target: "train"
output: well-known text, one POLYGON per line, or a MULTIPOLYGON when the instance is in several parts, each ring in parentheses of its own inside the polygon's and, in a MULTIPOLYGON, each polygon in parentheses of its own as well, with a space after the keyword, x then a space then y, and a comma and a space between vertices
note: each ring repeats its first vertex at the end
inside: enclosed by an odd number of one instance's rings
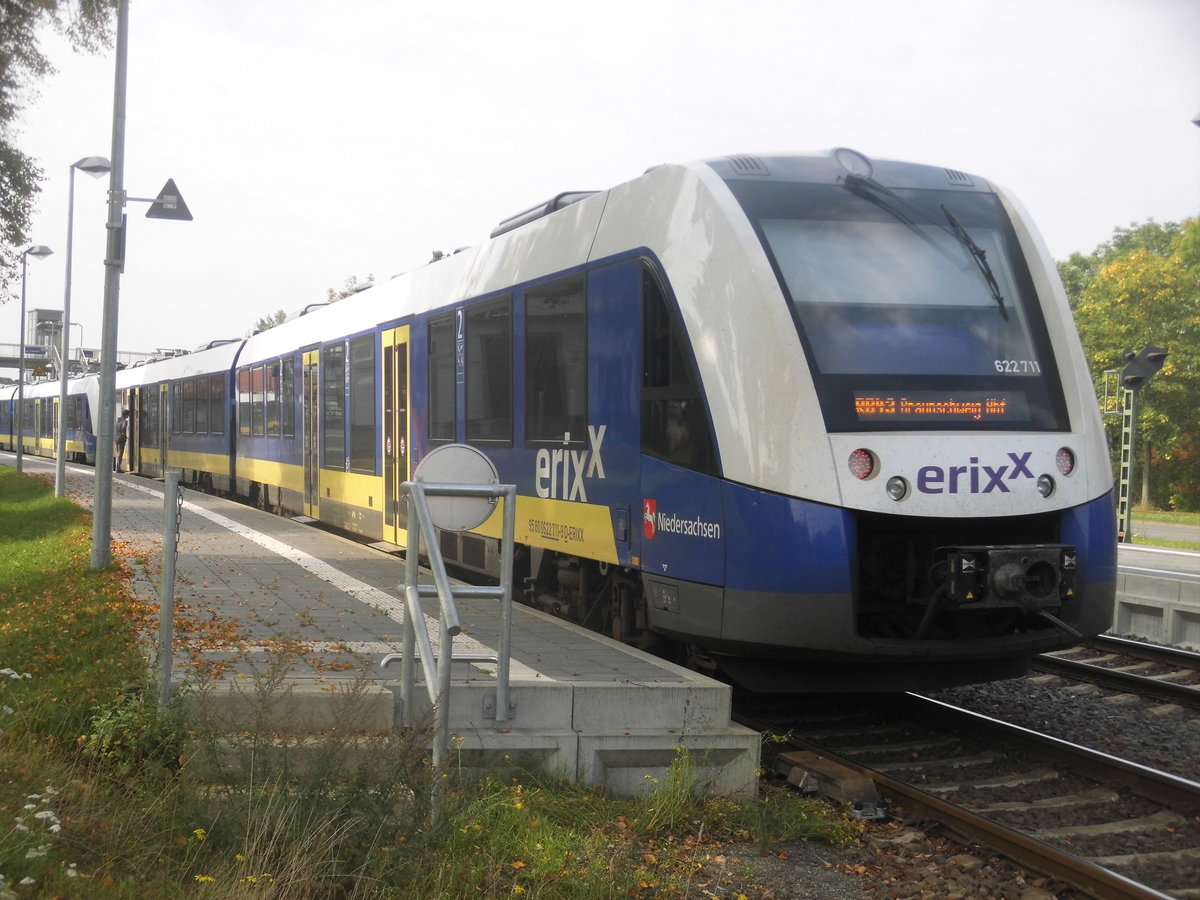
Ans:
MULTIPOLYGON (((810 154, 732 156, 658 166, 609 190, 564 192, 499 223, 485 240, 253 335, 117 372, 118 406, 132 412, 127 465, 150 478, 178 469, 188 482, 396 548, 406 546, 408 523, 401 488, 425 454, 445 444, 467 443, 488 455, 503 482, 517 485, 517 590, 532 606, 759 691, 887 691, 930 688, 1020 676, 1033 656, 1108 630, 1115 600, 1116 542, 1112 471, 1095 395, 1056 267, 1028 214, 1010 192, 981 176, 939 166, 880 159, 839 148, 810 154)), ((440 534, 441 552, 462 573, 496 576, 500 531, 498 513, 472 532, 440 534)), ((0 422, 0 443, 13 443, 11 410, 0 422)), ((246 298, 247 307, 279 308, 274 297, 246 298)))
MULTIPOLYGON (((19 394, 23 402, 22 430, 24 435, 23 451, 32 455, 55 457, 61 385, 57 380, 27 384, 20 388, 15 384, 0 386, 0 447, 10 450, 16 449, 15 437, 19 394)), ((93 414, 99 407, 99 379, 96 374, 70 379, 64 423, 64 451, 67 461, 95 464, 96 437, 93 414)))

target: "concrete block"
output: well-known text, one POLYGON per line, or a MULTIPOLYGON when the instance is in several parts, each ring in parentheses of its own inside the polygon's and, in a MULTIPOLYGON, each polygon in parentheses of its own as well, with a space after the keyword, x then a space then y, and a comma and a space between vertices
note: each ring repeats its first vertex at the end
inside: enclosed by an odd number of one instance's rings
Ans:
POLYGON ((295 682, 263 688, 252 679, 210 683, 199 689, 182 691, 181 699, 188 714, 203 727, 215 731, 230 733, 244 732, 301 734, 336 730, 362 732, 387 730, 393 727, 395 702, 391 691, 381 686, 370 685, 322 684, 295 682))
POLYGON ((706 679, 702 684, 692 682, 642 685, 607 682, 576 683, 575 689, 573 728, 580 733, 617 733, 642 729, 651 729, 678 734, 724 729, 730 722, 730 687, 706 679))
POLYGON ((1163 607, 1134 601, 1124 598, 1118 598, 1115 620, 1115 630, 1117 634, 1130 634, 1153 640, 1163 640, 1163 607))
POLYGON ((760 736, 751 730, 738 725, 730 725, 720 732, 674 736, 657 732, 629 734, 579 735, 579 765, 576 778, 579 783, 603 785, 613 796, 632 797, 652 793, 667 781, 670 767, 684 747, 689 751, 698 777, 697 791, 703 795, 720 796, 754 797, 757 791, 760 743, 760 736))
POLYGON ((454 732, 449 741, 447 766, 452 772, 472 778, 481 778, 487 775, 503 778, 521 778, 534 771, 547 776, 573 780, 578 766, 578 737, 573 731, 535 731, 517 730, 504 732, 488 731, 454 732))
MULTIPOLYGON (((495 717, 496 687, 494 682, 452 682, 449 706, 450 729, 455 732, 520 730, 529 731, 571 729, 573 695, 571 683, 562 682, 521 682, 510 683, 510 702, 515 706, 506 722, 498 722, 495 717)), ((413 722, 419 722, 431 714, 431 704, 423 684, 418 684, 414 693, 413 722)), ((400 687, 391 685, 398 698, 400 687)))

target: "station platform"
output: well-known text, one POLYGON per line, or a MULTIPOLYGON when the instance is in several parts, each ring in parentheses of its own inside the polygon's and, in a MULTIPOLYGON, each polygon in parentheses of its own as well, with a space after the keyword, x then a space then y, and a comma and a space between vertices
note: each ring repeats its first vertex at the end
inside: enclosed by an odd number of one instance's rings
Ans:
MULTIPOLYGON (((330 730, 351 714, 362 731, 382 731, 400 724, 400 662, 381 669, 379 660, 402 649, 404 559, 313 526, 184 488, 175 592, 177 615, 172 682, 175 691, 195 695, 234 732, 253 726, 295 734, 330 730), (270 721, 263 721, 262 685, 271 690, 270 721)), ((760 735, 730 721, 730 686, 514 602, 511 634, 510 717, 497 722, 495 664, 481 662, 455 663, 449 702, 451 733, 456 747, 486 768, 488 757, 519 757, 550 772, 627 797, 651 790, 683 747, 689 751, 706 790, 715 795, 751 795, 756 789, 760 735)), ((132 564, 135 595, 157 604, 161 583, 164 483, 117 473, 112 490, 112 534, 132 564)), ((499 639, 500 609, 496 600, 462 600, 458 608, 464 632, 453 640, 453 656, 493 656, 499 639)), ((94 472, 84 466, 67 466, 68 495, 90 507, 94 472)), ((26 456, 26 472, 53 472, 53 462, 26 456)), ((427 693, 419 684, 414 703, 427 705, 427 693)), ((411 711, 416 722, 429 712, 422 708, 411 711)))

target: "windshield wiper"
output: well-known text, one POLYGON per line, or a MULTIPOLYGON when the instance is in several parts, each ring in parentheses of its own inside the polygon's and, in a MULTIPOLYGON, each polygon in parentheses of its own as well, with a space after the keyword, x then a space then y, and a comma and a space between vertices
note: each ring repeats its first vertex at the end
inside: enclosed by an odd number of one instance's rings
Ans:
POLYGON ((1007 321, 1009 317, 998 283, 990 266, 986 260, 986 252, 978 246, 961 224, 945 206, 941 207, 950 227, 904 199, 869 176, 851 174, 845 177, 844 186, 853 193, 880 207, 932 245, 937 246, 915 223, 912 213, 954 237, 968 252, 989 288, 1003 318, 1007 321))
POLYGON ((1005 302, 994 274, 986 259, 986 253, 970 236, 966 230, 946 206, 942 205, 942 210, 953 230, 953 234, 969 251, 979 270, 989 287, 1003 318, 1007 321, 1009 317, 1005 306, 1005 302))

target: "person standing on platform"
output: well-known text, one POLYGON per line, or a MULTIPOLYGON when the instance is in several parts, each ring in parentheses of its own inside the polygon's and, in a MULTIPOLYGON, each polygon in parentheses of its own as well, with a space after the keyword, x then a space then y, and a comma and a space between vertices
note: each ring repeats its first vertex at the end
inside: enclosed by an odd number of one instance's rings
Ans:
POLYGON ((116 439, 116 450, 114 462, 115 471, 122 472, 123 459, 128 436, 130 410, 125 409, 122 414, 117 424, 116 439))

